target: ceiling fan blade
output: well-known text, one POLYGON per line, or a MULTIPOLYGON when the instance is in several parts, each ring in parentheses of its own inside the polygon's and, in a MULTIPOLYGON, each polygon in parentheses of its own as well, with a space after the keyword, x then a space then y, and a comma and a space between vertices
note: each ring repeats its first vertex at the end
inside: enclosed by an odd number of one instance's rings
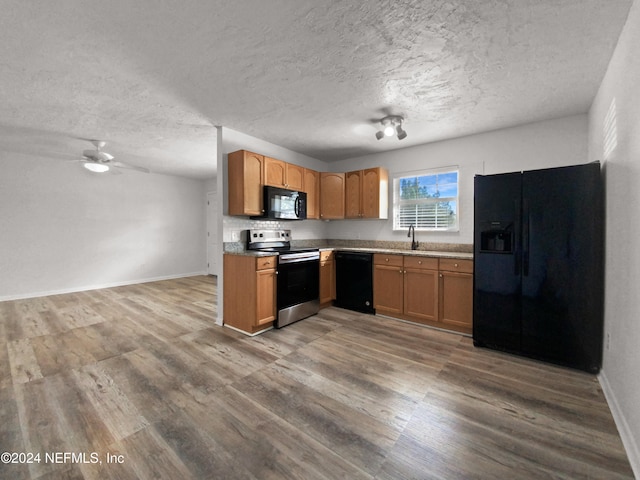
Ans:
POLYGON ((120 162, 114 162, 108 163, 112 166, 119 168, 134 170, 145 173, 150 173, 150 170, 146 168, 127 164, 120 162))

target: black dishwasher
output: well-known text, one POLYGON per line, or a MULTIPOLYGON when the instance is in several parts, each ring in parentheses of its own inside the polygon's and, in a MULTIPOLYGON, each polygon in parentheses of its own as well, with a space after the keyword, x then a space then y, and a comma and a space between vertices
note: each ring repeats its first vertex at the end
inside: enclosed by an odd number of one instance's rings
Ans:
POLYGON ((369 253, 355 252, 339 251, 335 253, 336 269, 336 295, 335 306, 342 308, 365 313, 374 313, 373 298, 373 254, 369 253))

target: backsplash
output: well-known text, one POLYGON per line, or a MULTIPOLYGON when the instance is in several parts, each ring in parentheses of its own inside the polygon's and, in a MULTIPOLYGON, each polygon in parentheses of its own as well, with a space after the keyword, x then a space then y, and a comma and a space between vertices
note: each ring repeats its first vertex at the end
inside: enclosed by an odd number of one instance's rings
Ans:
POLYGON ((291 230, 293 238, 324 238, 326 235, 323 223, 315 220, 291 221, 287 221, 252 219, 247 217, 227 216, 223 216, 224 234, 223 242, 237 242, 246 243, 246 230, 251 229, 267 229, 271 230, 286 229, 291 230))
MULTIPOLYGON (((369 240, 356 240, 334 239, 326 240, 325 246, 336 247, 365 248, 378 248, 398 250, 406 250, 410 249, 410 242, 406 241, 391 241, 369 240)), ((417 250, 422 251, 433 251, 463 253, 473 253, 473 244, 440 243, 420 242, 417 250)))
MULTIPOLYGON (((336 248, 340 247, 357 248, 377 248, 397 250, 406 250, 410 249, 410 243, 405 241, 401 242, 397 241, 357 240, 331 239, 321 239, 319 240, 292 240, 292 246, 298 248, 320 248, 331 247, 336 248)), ((421 242, 417 250, 423 251, 453 252, 458 253, 473 253, 473 244, 435 243, 421 242)), ((224 242, 224 251, 229 252, 241 252, 245 250, 246 246, 246 240, 237 242, 224 242)))

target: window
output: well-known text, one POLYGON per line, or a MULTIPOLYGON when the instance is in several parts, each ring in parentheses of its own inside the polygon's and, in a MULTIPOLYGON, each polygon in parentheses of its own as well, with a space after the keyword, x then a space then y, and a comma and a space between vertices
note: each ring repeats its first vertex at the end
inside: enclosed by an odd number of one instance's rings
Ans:
POLYGON ((406 176, 399 176, 394 179, 394 230, 403 230, 414 224, 416 230, 447 231, 458 231, 458 172, 456 168, 444 170, 419 172, 406 176))

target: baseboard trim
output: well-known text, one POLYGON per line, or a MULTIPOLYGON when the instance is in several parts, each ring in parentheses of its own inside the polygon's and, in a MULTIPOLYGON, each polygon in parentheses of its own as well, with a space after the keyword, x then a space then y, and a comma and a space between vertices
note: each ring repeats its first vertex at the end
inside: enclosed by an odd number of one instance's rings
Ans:
POLYGON ((0 296, 0 301, 7 301, 34 298, 55 295, 73 293, 93 290, 145 283, 159 281, 203 275, 208 275, 207 271, 200 271, 198 272, 193 272, 173 275, 163 276, 109 283, 78 287, 74 287, 66 289, 55 290, 16 295, 0 296))
POLYGON ((624 446, 635 477, 640 479, 640 450, 637 441, 634 436, 619 405, 614 392, 603 370, 598 376, 599 381, 617 427, 624 446))

